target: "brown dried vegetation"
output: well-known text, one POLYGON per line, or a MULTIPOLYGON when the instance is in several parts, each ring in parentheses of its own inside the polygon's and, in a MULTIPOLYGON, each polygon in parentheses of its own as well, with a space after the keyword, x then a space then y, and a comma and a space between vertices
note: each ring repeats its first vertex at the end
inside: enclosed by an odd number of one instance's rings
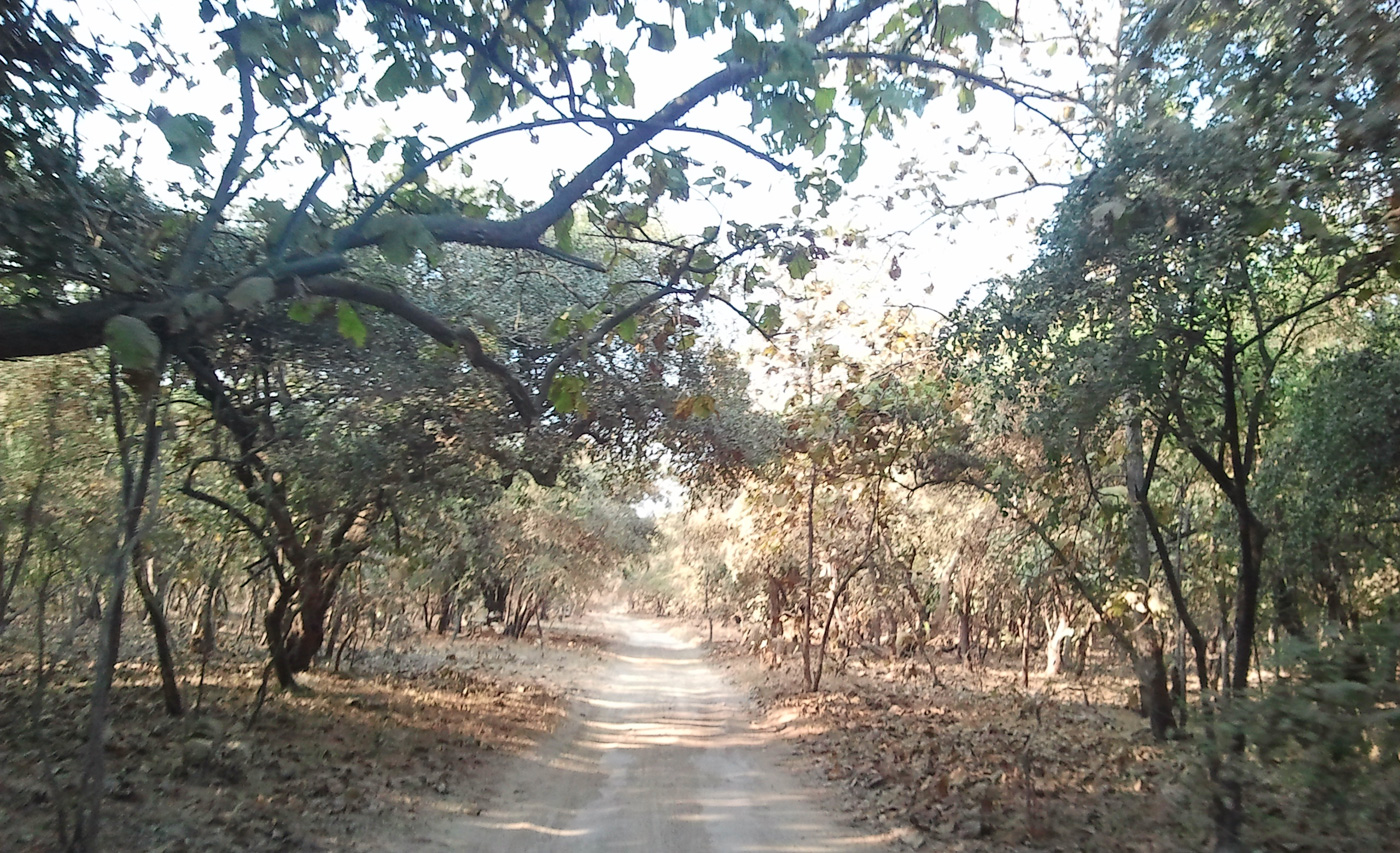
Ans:
MULTIPOLYGON (((210 664, 200 709, 176 720, 160 711, 158 676, 149 660, 126 660, 119 669, 107 749, 113 771, 104 808, 104 849, 138 851, 369 850, 375 837, 413 820, 418 804, 439 798, 470 804, 480 796, 500 755, 516 754, 553 729, 564 714, 561 692, 539 675, 548 669, 598 660, 595 638, 550 631, 546 649, 485 634, 453 640, 415 639, 409 651, 388 649, 364 656, 352 674, 314 673, 304 679, 305 690, 270 694, 249 727, 264 666, 255 650, 210 664)), ((55 792, 61 804, 72 797, 73 772, 84 738, 89 675, 83 662, 54 663, 36 728, 34 712, 34 658, 13 649, 0 676, 0 793, 7 849, 21 853, 55 848, 55 792)), ((183 672, 193 700, 198 672, 183 672)))

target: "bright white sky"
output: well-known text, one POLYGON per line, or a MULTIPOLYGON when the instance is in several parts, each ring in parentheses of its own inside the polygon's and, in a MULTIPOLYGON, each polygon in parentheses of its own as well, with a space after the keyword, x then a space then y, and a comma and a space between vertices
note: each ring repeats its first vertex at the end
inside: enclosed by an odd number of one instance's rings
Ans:
MULTIPOLYGON (((875 139, 863 173, 824 225, 837 235, 854 229, 870 238, 864 250, 844 250, 839 259, 822 263, 808 280, 830 284, 833 296, 812 308, 818 312, 844 300, 851 308, 847 323, 850 335, 882 316, 887 306, 914 302, 944 311, 978 283, 1024 266, 1033 251, 1033 226, 1050 214, 1060 191, 1050 187, 1002 201, 995 214, 977 209, 954 231, 945 217, 932 219, 927 199, 896 197, 914 183, 897 179, 903 163, 917 159, 918 168, 939 178, 949 201, 989 196, 1026 186, 1026 166, 1043 182, 1061 183, 1084 165, 1073 163, 1064 145, 1035 118, 994 92, 982 90, 972 114, 958 114, 952 94, 934 103, 891 142, 875 139), (1020 174, 1006 172, 1011 159, 962 153, 980 134, 1021 156, 1020 174), (896 257, 903 273, 896 282, 886 274, 896 257)), ((125 82, 135 62, 123 46, 160 14, 164 39, 190 55, 185 67, 211 61, 213 36, 202 32, 194 0, 75 0, 81 22, 102 36, 117 63, 113 97, 138 114, 157 102, 173 112, 209 113, 237 100, 233 82, 211 67, 190 71, 201 85, 189 91, 179 82, 166 92, 125 82)), ((688 146, 691 156, 707 164, 720 164, 753 183, 730 198, 703 199, 697 191, 687 203, 667 206, 662 215, 670 230, 691 233, 733 217, 754 223, 788 218, 795 200, 789 180, 769 166, 718 140, 670 133, 660 140, 661 146, 688 146)), ((483 143, 473 151, 474 180, 500 179, 517 198, 542 199, 555 172, 569 174, 608 144, 607 134, 560 128, 542 132, 534 145, 522 133, 483 143)), ((687 40, 683 38, 673 54, 659 55, 643 49, 632 55, 631 73, 637 82, 637 115, 645 115, 717 67, 713 57, 728 45, 687 40)), ((422 122, 424 132, 452 142, 484 128, 466 130, 439 98, 411 96, 390 107, 359 108, 338 122, 363 141, 388 128, 401 135, 422 122)), ((1028 75, 1022 57, 1050 74, 1037 80, 1047 87, 1070 87, 1083 78, 1090 60, 1072 55, 1071 42, 1061 40, 1052 59, 1049 41, 999 47, 993 58, 1024 79, 1028 75)), ((145 121, 126 130, 140 136, 140 173, 159 182, 192 183, 190 171, 165 159, 167 147, 157 128, 145 121)), ((723 130, 757 145, 759 141, 747 129, 748 105, 731 95, 698 107, 686 123, 723 130)), ((276 184, 259 190, 295 200, 320 170, 315 164, 278 170, 276 184)), ((1068 29, 1050 3, 1017 4, 1022 14, 1050 15, 1030 28, 1063 35, 1068 29)), ((1076 15, 1101 7, 1109 32, 1117 28, 1113 0, 1074 4, 1076 15)), ((219 122, 218 139, 226 145, 237 116, 210 116, 219 122)), ((88 127, 89 142, 114 140, 111 127, 88 127)), ((835 249, 835 237, 822 242, 835 249)))
MULTIPOLYGON (((934 103, 890 142, 874 139, 863 173, 823 225, 835 236, 854 230, 869 238, 863 250, 842 249, 839 257, 821 263, 804 284, 830 293, 787 313, 789 325, 801 325, 801 314, 820 315, 842 302, 849 306, 834 340, 851 355, 889 306, 916 303, 942 312, 980 283, 1023 267, 1034 253, 1034 227, 1050 215, 1061 191, 1050 187, 1002 201, 995 212, 975 210, 954 230, 921 196, 897 197, 915 183, 899 177, 904 163, 917 161, 917 170, 936 176, 948 201, 984 198, 1024 187, 1028 166, 1043 183, 1062 183, 1084 168, 1040 122, 999 95, 983 90, 971 115, 958 114, 952 94, 934 103), (982 134, 997 148, 1014 150, 1021 160, 1019 175, 1006 171, 1011 159, 964 152, 982 134), (896 282, 887 273, 896 257, 903 273, 896 282)), ((195 0, 75 0, 81 22, 102 36, 117 63, 111 95, 131 111, 141 115, 155 102, 174 112, 209 114, 238 100, 233 82, 208 65, 215 53, 212 36, 202 33, 195 0), (160 14, 163 38, 190 57, 179 62, 201 85, 189 91, 178 83, 168 91, 134 85, 124 79, 136 63, 123 47, 160 14)), ((719 164, 753 184, 730 198, 705 199, 695 192, 688 203, 667 206, 662 215, 670 231, 688 233, 734 218, 753 223, 785 219, 796 202, 789 179, 724 142, 672 133, 658 141, 662 147, 688 147, 690 156, 708 165, 719 164)), ((501 180, 516 198, 542 200, 556 171, 570 174, 607 145, 607 135, 562 128, 541 133, 537 144, 520 134, 482 144, 473 151, 474 180, 501 180)), ((658 55, 642 49, 630 58, 638 99, 636 115, 645 115, 715 69, 714 56, 728 46, 682 39, 674 54, 658 55)), ((411 96, 390 107, 360 108, 339 123, 365 142, 384 130, 402 135, 418 124, 451 144, 483 127, 464 128, 436 97, 411 96)), ((1027 61, 1048 73, 1037 80, 1048 88, 1071 88, 1086 79, 1088 66, 1103 59, 1074 56, 1071 41, 1048 39, 1021 46, 1000 45, 991 64, 1002 63, 1014 78, 1028 79, 1027 61)), ((127 143, 126 165, 139 150, 139 171, 155 184, 194 185, 190 171, 166 160, 167 147, 157 128, 146 122, 125 129, 140 140, 139 149, 127 143)), ((700 107, 686 119, 689 124, 723 130, 761 148, 748 128, 748 106, 732 95, 700 107)), ((277 171, 276 184, 258 190, 295 201, 320 171, 316 163, 277 171)), ((1114 0, 1085 0, 1068 4, 1072 14, 1096 21, 1099 38, 1116 33, 1118 8, 1114 0)), ((789 395, 781 375, 767 375, 765 359, 754 361, 756 403, 777 410, 789 395)), ((1068 33, 1056 3, 1022 3, 1006 0, 998 5, 1049 17, 1028 27, 1054 36, 1068 33)), ((647 516, 679 507, 679 485, 663 478, 659 495, 638 505, 647 516)), ((94 124, 84 130, 94 151, 116 140, 116 130, 94 124)), ((757 351, 764 342, 733 324, 720 334, 757 351)), ((218 122, 218 140, 226 148, 237 116, 209 116, 218 122)), ((932 325, 937 313, 919 311, 919 321, 932 325)), ((837 249, 838 238, 828 235, 821 243, 837 249)))

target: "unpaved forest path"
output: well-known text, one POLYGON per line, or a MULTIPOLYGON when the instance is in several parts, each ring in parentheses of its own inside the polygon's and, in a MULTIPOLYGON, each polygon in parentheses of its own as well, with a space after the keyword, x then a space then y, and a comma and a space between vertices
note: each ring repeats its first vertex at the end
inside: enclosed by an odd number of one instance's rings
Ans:
POLYGON ((396 853, 450 851, 636 851, 640 853, 738 853, 742 851, 791 851, 798 853, 883 850, 886 840, 838 827, 776 762, 774 737, 752 726, 747 702, 707 663, 698 645, 678 639, 652 621, 608 613, 599 620, 612 639, 609 663, 585 684, 565 723, 535 750, 516 761, 495 785, 496 797, 477 814, 422 815, 412 834, 389 847, 396 853))

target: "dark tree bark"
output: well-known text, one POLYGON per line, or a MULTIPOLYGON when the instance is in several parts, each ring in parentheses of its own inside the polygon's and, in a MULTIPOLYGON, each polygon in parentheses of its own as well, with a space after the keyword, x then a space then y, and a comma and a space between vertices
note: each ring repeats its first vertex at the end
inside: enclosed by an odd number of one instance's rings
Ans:
POLYGON ((288 630, 287 617, 292 605, 294 590, 284 579, 279 579, 264 615, 264 631, 268 647, 270 664, 280 686, 284 689, 296 688, 295 672, 288 656, 286 640, 288 630))
POLYGON ((958 641, 957 652, 959 657, 967 666, 971 667, 971 637, 972 625, 970 596, 964 595, 960 597, 958 613, 958 641))
POLYGON ((1142 713, 1148 720, 1155 740, 1164 740, 1176 726, 1160 634, 1153 630, 1139 642, 1137 658, 1134 662, 1134 669, 1139 685, 1139 695, 1142 713))
POLYGON ((143 602, 156 646, 159 673, 161 681, 163 702, 167 713, 171 716, 183 716, 184 710, 170 637, 169 624, 165 613, 164 600, 158 587, 153 583, 154 567, 154 557, 147 555, 138 543, 133 558, 139 567, 133 573, 138 591, 143 602), (145 564, 143 571, 139 566, 145 564))
POLYGON ((440 635, 445 635, 450 630, 453 623, 454 614, 455 592, 450 585, 439 594, 436 624, 436 632, 440 635))

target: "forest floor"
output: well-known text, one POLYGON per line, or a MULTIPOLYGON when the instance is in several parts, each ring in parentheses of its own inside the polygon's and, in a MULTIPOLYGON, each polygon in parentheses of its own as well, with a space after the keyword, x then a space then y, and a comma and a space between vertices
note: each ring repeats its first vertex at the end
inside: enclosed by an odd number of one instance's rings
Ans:
POLYGON ((794 752, 791 768, 827 796, 829 806, 874 833, 896 833, 908 847, 951 853, 1011 853, 1015 851, 1158 852, 1207 850, 1211 838, 1198 751, 1179 743, 1154 744, 1146 721, 1124 706, 1133 684, 1122 671, 1049 679, 1033 670, 1025 687, 1019 660, 981 663, 969 670, 952 654, 893 659, 880 649, 853 655, 842 665, 828 659, 821 694, 803 693, 801 655, 793 652, 777 668, 744 651, 735 631, 718 628, 711 657, 735 683, 746 686, 759 709, 761 726, 788 740, 794 752))
MULTIPOLYGON (((512 641, 487 630, 455 638, 419 636, 363 653, 345 673, 315 672, 302 677, 302 692, 271 691, 250 727, 264 666, 254 652, 216 656, 207 669, 201 696, 197 665, 181 672, 189 712, 176 720, 163 712, 155 669, 139 647, 119 664, 107 749, 109 795, 103 806, 104 850, 174 853, 185 851, 347 851, 376 849, 377 838, 411 832, 419 811, 445 804, 470 811, 508 760, 546 736, 563 718, 568 692, 580 676, 602 665, 601 638, 578 620, 548 625, 543 637, 512 641)), ((33 653, 9 638, 0 653, 0 819, 5 824, 0 848, 15 853, 57 850, 55 815, 72 799, 74 774, 85 731, 90 669, 85 660, 56 660, 36 722, 33 653)))
MULTIPOLYGON (((523 763, 517 756, 548 748, 554 729, 578 724, 581 691, 607 684, 620 655, 603 620, 591 617, 550 624, 541 638, 510 641, 487 630, 451 639, 420 635, 364 653, 346 673, 319 672, 304 676, 305 692, 272 692, 249 726, 263 668, 253 651, 214 659, 200 694, 196 667, 183 672, 186 702, 197 707, 178 720, 163 714, 154 669, 138 647, 120 666, 108 747, 110 794, 103 809, 108 849, 127 851, 368 851, 429 846, 436 826, 499 806, 523 763)), ((735 716, 809 796, 862 837, 952 853, 1031 851, 1167 851, 1204 849, 1209 837, 1196 749, 1153 742, 1144 721, 1121 705, 1130 685, 1116 670, 1078 680, 1032 675, 1024 688, 1018 662, 965 668, 951 656, 932 655, 937 680, 922 658, 891 659, 878 649, 829 665, 822 694, 803 694, 797 654, 775 669, 742 650, 736 633, 721 627, 709 648, 710 664, 739 690, 735 716)), ((8 639, 0 652, 0 810, 6 851, 55 850, 55 793, 68 800, 85 724, 87 666, 58 658, 35 723, 33 657, 8 639)), ((686 642, 699 644, 701 629, 677 620, 662 620, 659 625, 686 642)))

